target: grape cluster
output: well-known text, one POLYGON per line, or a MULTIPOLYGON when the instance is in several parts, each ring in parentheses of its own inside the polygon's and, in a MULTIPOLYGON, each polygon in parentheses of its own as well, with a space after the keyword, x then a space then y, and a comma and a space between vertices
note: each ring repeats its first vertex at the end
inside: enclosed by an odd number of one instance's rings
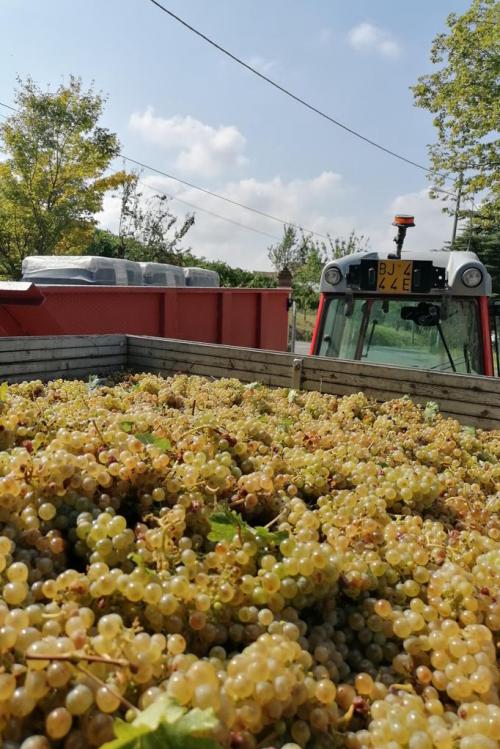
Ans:
POLYGON ((211 737, 224 749, 498 749, 500 733, 498 648, 500 628, 500 433, 471 430, 402 398, 379 405, 360 393, 344 398, 182 375, 167 378, 147 374, 119 377, 93 390, 84 382, 23 383, 9 387, 0 414, 0 736, 4 749, 91 749, 113 739, 115 718, 130 721, 166 693, 186 709, 211 709, 219 722, 211 737))

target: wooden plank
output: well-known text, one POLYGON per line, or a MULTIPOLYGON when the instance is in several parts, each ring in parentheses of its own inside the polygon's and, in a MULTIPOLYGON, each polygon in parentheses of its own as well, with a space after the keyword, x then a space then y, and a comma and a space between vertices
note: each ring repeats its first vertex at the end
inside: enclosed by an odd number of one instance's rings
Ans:
POLYGON ((236 369, 241 369, 245 370, 250 367, 254 372, 266 373, 273 373, 285 377, 289 377, 291 382, 292 370, 292 365, 277 363, 265 363, 242 359, 233 359, 232 357, 216 356, 210 356, 188 352, 170 351, 161 351, 157 349, 143 350, 138 350, 132 349, 129 353, 129 357, 133 356, 138 357, 146 363, 149 360, 158 360, 164 362, 176 361, 186 363, 192 363, 196 364, 205 363, 209 366, 217 366, 225 368, 229 371, 236 369))
POLYGON ((169 374, 182 373, 201 376, 219 378, 235 378, 245 382, 250 382, 257 381, 271 386, 280 387, 290 387, 290 376, 284 377, 270 373, 262 373, 256 372, 250 369, 229 369, 225 367, 203 363, 172 361, 160 359, 150 359, 146 360, 129 355, 128 364, 136 370, 141 372, 153 369, 156 371, 168 372, 169 374))
POLYGON ((55 349, 74 348, 83 345, 87 346, 120 345, 126 348, 127 343, 125 335, 119 334, 105 334, 101 335, 77 335, 55 336, 22 336, 0 337, 0 352, 27 350, 43 348, 46 349, 55 349))
POLYGON ((60 379, 72 380, 77 379, 88 379, 90 374, 104 375, 108 374, 112 374, 120 370, 120 367, 113 365, 108 365, 99 368, 91 372, 86 368, 72 370, 62 374, 56 371, 48 371, 44 373, 39 372, 29 376, 17 375, 8 378, 9 383, 17 383, 29 380, 40 380, 45 381, 60 379))
MULTIPOLYGON (((456 387, 475 392, 490 392, 500 395, 500 382, 499 378, 448 373, 435 372, 431 370, 401 368, 392 365, 370 364, 323 357, 302 356, 305 371, 310 367, 322 371, 328 372, 332 378, 337 377, 340 381, 345 374, 360 374, 377 378, 381 377, 405 381, 410 377, 412 382, 435 385, 440 385, 450 388, 456 387)), ((144 336, 127 336, 129 351, 137 351, 145 348, 149 350, 156 349, 189 353, 243 360, 292 366, 293 359, 298 358, 296 354, 273 352, 229 346, 187 342, 171 339, 162 339, 144 336)))
POLYGON ((0 376, 7 379, 12 375, 25 375, 24 379, 28 379, 33 375, 45 372, 59 372, 62 374, 76 369, 81 370, 85 369, 90 373, 102 366, 114 365, 118 367, 126 366, 126 358, 121 354, 110 356, 97 356, 90 361, 86 367, 82 366, 82 359, 70 360, 54 360, 38 362, 26 362, 3 365, 0 371, 0 376))
POLYGON ((33 349, 25 349, 13 352, 0 352, 0 373, 4 363, 16 363, 25 361, 30 362, 50 360, 72 360, 84 358, 86 359, 95 358, 100 356, 119 355, 126 361, 126 351, 123 345, 119 344, 117 345, 89 346, 82 345, 78 347, 57 349, 50 348, 48 349, 39 348, 33 349))
POLYGON ((360 374, 364 376, 383 377, 393 380, 406 380, 410 378, 415 383, 438 385, 451 388, 455 387, 480 392, 492 392, 500 395, 500 382, 499 378, 473 375, 439 372, 431 370, 407 368, 402 368, 391 365, 382 365, 336 359, 330 359, 323 357, 309 357, 304 357, 304 367, 310 367, 316 370, 330 373, 340 379, 346 374, 360 374))

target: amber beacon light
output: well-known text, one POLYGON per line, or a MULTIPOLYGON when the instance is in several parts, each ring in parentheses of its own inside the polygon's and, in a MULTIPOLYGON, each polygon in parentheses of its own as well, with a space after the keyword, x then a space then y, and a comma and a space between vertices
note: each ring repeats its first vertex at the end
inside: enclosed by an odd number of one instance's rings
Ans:
POLYGON ((401 254, 404 241, 407 229, 415 226, 414 218, 413 216, 400 214, 395 216, 393 223, 393 225, 398 227, 398 232, 394 240, 396 244, 397 250, 397 258, 401 258, 401 254))
POLYGON ((414 216, 406 215, 396 215, 394 218, 393 224, 394 226, 415 227, 414 216))

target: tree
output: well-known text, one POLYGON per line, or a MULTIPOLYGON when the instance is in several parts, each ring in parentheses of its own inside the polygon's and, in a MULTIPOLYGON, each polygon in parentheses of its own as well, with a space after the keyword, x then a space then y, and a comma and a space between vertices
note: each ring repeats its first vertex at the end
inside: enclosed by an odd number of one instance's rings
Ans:
MULTIPOLYGON (((500 163, 499 142, 496 136, 500 114, 499 60, 500 46, 498 28, 498 3, 494 0, 473 0, 470 9, 460 16, 453 13, 447 17, 448 33, 439 33, 434 40, 431 49, 431 62, 440 68, 431 73, 420 77, 412 89, 417 106, 427 109, 434 115, 434 124, 437 129, 437 142, 428 148, 434 174, 430 175, 433 183, 432 196, 438 197, 438 189, 446 185, 446 181, 450 176, 455 182, 455 191, 461 182, 463 196, 478 197, 483 201, 480 213, 498 216, 500 205, 498 169, 500 163)), ((446 201, 450 197, 441 193, 442 199, 446 201)))
POLYGON ((20 277, 22 259, 31 254, 79 254, 87 245, 95 224, 95 214, 101 210, 104 192, 122 183, 125 176, 120 172, 105 176, 112 160, 119 153, 119 143, 115 134, 98 125, 104 103, 103 97, 90 89, 84 91, 80 79, 71 77, 67 85, 61 85, 54 91, 43 91, 30 79, 20 81, 15 100, 17 110, 0 127, 0 144, 7 158, 0 163, 0 272, 12 278, 20 277))
POLYGON ((292 272, 304 263, 306 255, 306 241, 304 234, 300 235, 294 226, 284 226, 283 232, 283 236, 279 243, 268 247, 268 257, 276 271, 280 271, 286 268, 292 272))
POLYGON ((278 271, 286 267, 293 272, 293 295, 298 307, 305 313, 317 305, 319 284, 323 267, 329 261, 367 248, 368 240, 362 235, 357 235, 353 229, 347 238, 337 237, 333 238, 328 234, 326 240, 317 241, 312 239, 312 235, 299 234, 294 227, 285 226, 281 243, 268 247, 268 256, 274 266, 278 271))
POLYGON ((189 250, 181 246, 181 241, 195 222, 194 214, 189 214, 178 226, 178 218, 170 210, 168 197, 162 194, 157 194, 145 199, 139 188, 139 174, 133 173, 128 175, 122 186, 121 206, 118 235, 96 229, 93 239, 86 248, 85 254, 129 259, 135 261, 168 263, 178 265, 190 264, 195 258, 189 250))

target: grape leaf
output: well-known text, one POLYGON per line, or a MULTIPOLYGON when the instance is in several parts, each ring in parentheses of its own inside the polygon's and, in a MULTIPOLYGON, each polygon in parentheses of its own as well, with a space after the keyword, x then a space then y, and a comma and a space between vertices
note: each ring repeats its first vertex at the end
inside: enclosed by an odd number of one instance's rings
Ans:
POLYGON ((206 710, 195 709, 187 711, 164 693, 147 708, 139 713, 133 722, 129 724, 119 719, 115 720, 114 727, 115 739, 103 745, 102 749, 220 749, 220 745, 216 741, 199 734, 205 734, 217 727, 218 721, 214 714, 212 709, 206 710))
POLYGON ((285 531, 273 532, 266 528, 261 526, 251 527, 236 511, 226 508, 212 514, 209 519, 210 525, 210 532, 208 536, 209 540, 214 542, 227 541, 232 541, 235 535, 239 535, 245 540, 252 540, 267 546, 278 545, 289 536, 285 531))
POLYGON ((138 433, 134 435, 142 444, 147 445, 152 445, 165 452, 171 448, 171 442, 166 438, 157 437, 148 431, 144 433, 138 433))
POLYGON ((257 382, 253 382, 249 383, 246 385, 244 387, 245 390, 249 390, 258 389, 262 387, 262 383, 255 381, 257 382))
POLYGON ((427 421, 433 421, 439 412, 439 408, 437 404, 433 401, 429 401, 426 405, 424 411, 424 419, 427 421))
POLYGON ((258 539, 262 541, 267 546, 278 545, 284 540, 288 538, 288 533, 285 531, 271 531, 265 527, 258 526, 253 529, 258 539))
POLYGON ((141 554, 135 552, 128 554, 127 558, 133 562, 136 566, 141 568, 146 573, 154 577, 154 571, 148 567, 147 564, 141 554))
POLYGON ((7 382, 3 382, 0 386, 0 401, 6 401, 7 396, 8 392, 8 384, 7 382))
POLYGON ((214 542, 227 541, 232 541, 235 535, 241 533, 245 530, 244 526, 249 527, 243 520, 239 514, 232 510, 226 509, 219 511, 212 514, 209 519, 210 525, 210 532, 208 536, 209 540, 214 542))
POLYGON ((471 426, 463 426, 462 428, 462 432, 465 434, 474 436, 476 435, 476 431, 475 427, 471 426))
POLYGON ((278 429, 281 431, 288 433, 293 426, 293 419, 289 417, 286 417, 280 421, 278 425, 278 429))
POLYGON ((96 389, 106 384, 106 380, 98 377, 97 375, 90 375, 88 379, 87 387, 89 391, 95 390, 96 389))

